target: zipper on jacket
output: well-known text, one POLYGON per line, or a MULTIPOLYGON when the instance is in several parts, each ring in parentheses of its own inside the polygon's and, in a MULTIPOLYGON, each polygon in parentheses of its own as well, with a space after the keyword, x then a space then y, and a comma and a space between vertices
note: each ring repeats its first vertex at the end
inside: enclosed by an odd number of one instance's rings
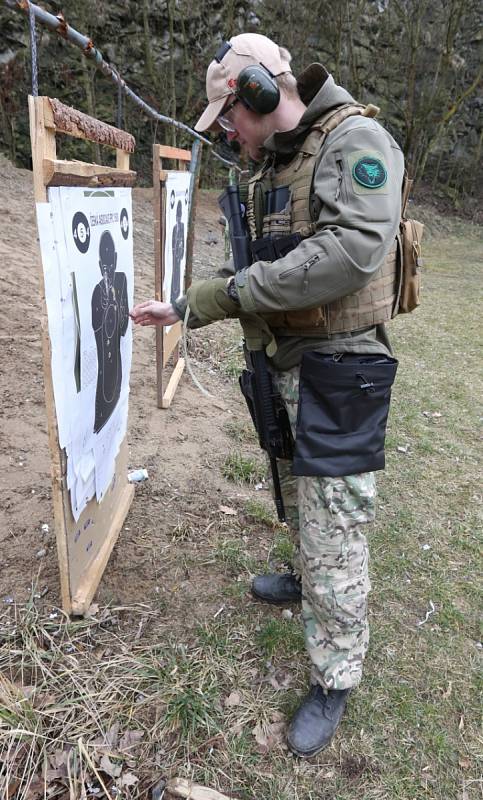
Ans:
POLYGON ((338 172, 338 181, 334 198, 335 201, 339 200, 341 194, 342 186, 344 175, 344 169, 342 157, 338 156, 340 157, 336 157, 336 161, 338 172))
POLYGON ((308 293, 309 281, 309 270, 315 263, 319 261, 319 255, 315 254, 306 261, 302 265, 298 265, 290 268, 279 274, 279 278, 282 279, 302 269, 303 271, 302 294, 304 295, 308 293))
POLYGON ((309 283, 309 271, 311 266, 319 260, 319 256, 314 254, 308 261, 304 263, 303 267, 304 271, 304 276, 302 286, 302 294, 305 295, 308 293, 309 283))

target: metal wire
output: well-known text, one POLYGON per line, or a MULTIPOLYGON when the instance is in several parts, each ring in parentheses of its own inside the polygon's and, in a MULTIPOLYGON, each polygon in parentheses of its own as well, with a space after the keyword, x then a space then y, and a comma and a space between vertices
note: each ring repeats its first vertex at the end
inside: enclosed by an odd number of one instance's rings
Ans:
MULTIPOLYGON (((236 164, 223 157, 213 149, 213 143, 187 125, 172 118, 159 113, 138 96, 126 83, 118 71, 104 60, 102 54, 94 45, 91 39, 71 27, 61 15, 56 17, 28 0, 4 0, 4 5, 11 9, 27 13, 31 21, 31 32, 36 19, 81 49, 85 57, 93 61, 98 69, 107 77, 111 78, 121 92, 128 96, 150 117, 160 122, 168 124, 186 132, 196 139, 205 143, 211 148, 210 153, 219 161, 236 170, 241 172, 241 168, 236 164)), ((34 92, 34 57, 32 63, 32 93, 38 96, 38 87, 36 82, 34 92)), ((37 66, 36 45, 35 41, 35 81, 37 81, 37 66)))
POLYGON ((29 25, 30 31, 31 62, 32 93, 33 96, 38 96, 38 77, 37 54, 36 25, 36 21, 34 9, 32 3, 28 2, 29 25))

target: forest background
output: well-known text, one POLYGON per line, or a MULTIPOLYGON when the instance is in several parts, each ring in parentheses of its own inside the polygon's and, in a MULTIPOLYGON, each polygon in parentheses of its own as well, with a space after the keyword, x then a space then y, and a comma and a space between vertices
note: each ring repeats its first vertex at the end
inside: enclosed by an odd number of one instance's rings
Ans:
MULTIPOLYGON (((476 0, 322 0, 245 0, 241 2, 213 0, 118 0, 114 3, 100 3, 95 0, 52 0, 41 5, 52 14, 62 13, 69 24, 90 37, 107 61, 117 68, 130 87, 161 113, 193 126, 205 105, 205 69, 223 38, 246 31, 265 33, 288 48, 293 56, 292 64, 295 75, 312 61, 319 61, 362 103, 372 102, 381 108, 380 119, 402 146, 420 198, 439 202, 478 218, 482 189, 482 78, 483 6, 476 0)), ((32 84, 28 18, 4 6, 0 10, 0 149, 18 166, 30 167, 30 146, 26 97, 32 84)), ((114 125, 118 117, 118 93, 115 85, 93 67, 73 45, 38 24, 39 93, 55 97, 114 125)), ((193 137, 147 118, 130 100, 123 101, 122 126, 135 135, 138 144, 132 165, 145 185, 151 180, 151 146, 154 141, 190 147, 193 137)), ((201 178, 203 187, 220 186, 226 179, 226 168, 210 156, 206 147, 201 178)), ((103 161, 97 145, 65 140, 60 156, 103 161)), ((224 139, 215 143, 219 153, 234 158, 224 139)))

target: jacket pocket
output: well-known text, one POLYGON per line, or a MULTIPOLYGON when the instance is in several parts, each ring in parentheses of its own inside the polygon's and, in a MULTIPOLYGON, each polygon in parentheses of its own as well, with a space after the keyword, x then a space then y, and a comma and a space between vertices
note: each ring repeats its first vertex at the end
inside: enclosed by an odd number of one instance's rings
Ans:
POLYGON ((346 202, 345 180, 345 170, 343 157, 341 153, 335 153, 336 166, 337 170, 337 182, 334 195, 334 201, 346 202))
POLYGON ((288 268, 279 274, 279 280, 285 280, 299 273, 301 274, 302 288, 302 295, 308 294, 309 288, 309 272, 312 266, 320 260, 319 254, 315 254, 301 264, 288 268))

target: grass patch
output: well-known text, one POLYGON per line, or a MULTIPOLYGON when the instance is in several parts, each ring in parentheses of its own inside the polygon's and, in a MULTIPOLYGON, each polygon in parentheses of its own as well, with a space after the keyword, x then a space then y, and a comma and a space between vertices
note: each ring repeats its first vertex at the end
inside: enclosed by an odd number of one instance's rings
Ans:
POLYGON ((234 539, 226 539, 218 541, 216 549, 216 558, 218 562, 222 564, 229 573, 233 575, 237 575, 248 572, 252 574, 256 571, 257 563, 256 559, 247 551, 245 543, 234 539))
POLYGON ((223 428, 229 437, 239 444, 253 444, 258 442, 258 438, 254 427, 243 416, 243 420, 237 418, 228 420, 224 425, 223 428))
POLYGON ((180 542, 187 541, 193 538, 194 532, 193 526, 189 522, 185 520, 179 520, 177 524, 173 527, 171 537, 172 535, 172 541, 176 541, 180 542))
POLYGON ((237 450, 229 454, 226 458, 222 466, 222 474, 226 479, 235 483, 246 484, 253 484, 261 482, 266 477, 266 470, 264 465, 258 460, 254 458, 245 456, 237 450))
POLYGON ((249 519, 266 526, 273 528, 277 523, 273 511, 273 509, 261 501, 255 499, 251 499, 246 502, 244 509, 245 514, 249 519))
POLYGON ((219 686, 216 671, 212 669, 211 662, 201 655, 190 658, 179 658, 172 660, 166 668, 161 678, 163 689, 162 694, 164 723, 168 729, 174 729, 183 737, 191 736, 202 731, 208 735, 212 734, 218 730, 219 723, 216 719, 216 705, 219 700, 219 686))
POLYGON ((293 565, 294 552, 295 550, 293 541, 289 535, 285 532, 278 532, 275 537, 271 550, 269 558, 269 563, 279 563, 289 565, 293 565))
POLYGON ((305 647, 303 630, 300 624, 297 620, 286 620, 282 618, 276 618, 270 620, 263 625, 257 635, 256 640, 258 646, 266 656, 271 657, 277 655, 289 656, 302 653, 305 647))
POLYGON ((237 382, 240 375, 245 365, 243 353, 242 344, 239 343, 224 353, 220 363, 221 372, 232 381, 237 382))

